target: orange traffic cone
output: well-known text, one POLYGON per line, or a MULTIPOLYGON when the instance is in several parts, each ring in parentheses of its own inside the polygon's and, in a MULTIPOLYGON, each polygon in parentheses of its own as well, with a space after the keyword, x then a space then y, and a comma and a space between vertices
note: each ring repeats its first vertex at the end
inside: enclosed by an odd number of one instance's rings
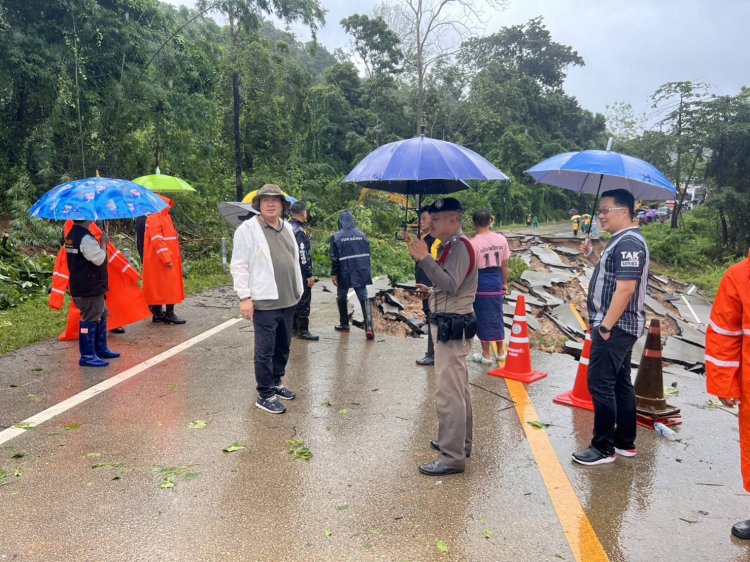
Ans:
POLYGON ((587 375, 591 344, 592 346, 590 332, 587 329, 582 352, 579 362, 576 378, 573 389, 558 396, 553 399, 554 403, 587 409, 593 411, 593 405, 592 398, 588 389, 587 375))
POLYGON ((508 356, 504 367, 488 371, 488 375, 511 379, 526 383, 531 383, 546 377, 547 373, 531 370, 531 355, 526 317, 526 310, 525 297, 520 295, 517 301, 508 349, 508 356))
POLYGON ((647 427, 652 427, 654 422, 661 422, 667 425, 676 425, 681 423, 680 409, 667 404, 664 394, 663 381, 661 335, 659 319, 652 319, 649 328, 643 352, 634 385, 636 396, 636 409, 639 423, 647 427))

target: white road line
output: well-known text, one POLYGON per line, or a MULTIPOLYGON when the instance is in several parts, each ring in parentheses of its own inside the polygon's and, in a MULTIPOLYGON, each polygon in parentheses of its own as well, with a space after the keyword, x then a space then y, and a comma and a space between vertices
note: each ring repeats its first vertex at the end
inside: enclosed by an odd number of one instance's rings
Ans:
POLYGON ((23 424, 28 427, 35 427, 57 416, 95 396, 139 374, 148 369, 237 323, 243 318, 233 318, 176 346, 165 351, 108 379, 77 394, 19 423, 0 432, 0 446, 28 430, 15 426, 23 424))

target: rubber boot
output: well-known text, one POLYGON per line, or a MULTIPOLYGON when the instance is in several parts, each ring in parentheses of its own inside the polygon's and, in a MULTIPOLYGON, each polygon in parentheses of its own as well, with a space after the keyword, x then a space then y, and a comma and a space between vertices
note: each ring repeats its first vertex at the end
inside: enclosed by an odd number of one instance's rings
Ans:
POLYGON ((79 348, 81 356, 79 362, 79 366, 100 367, 109 366, 109 362, 101 359, 96 355, 95 348, 95 340, 97 328, 97 323, 93 322, 79 322, 79 348))
POLYGON ((299 318, 297 321, 297 337, 304 340, 311 341, 318 341, 320 337, 309 332, 309 318, 299 318))
POLYGON ((164 317, 164 313, 161 305, 149 305, 149 309, 151 310, 152 314, 152 322, 157 323, 162 322, 164 317))
POLYGON ((339 310, 340 324, 334 327, 336 331, 350 332, 349 322, 348 303, 346 300, 342 301, 337 300, 338 312, 339 310))
POLYGON ((120 353, 110 350, 107 345, 107 320, 106 316, 97 324, 95 335, 95 352, 98 357, 104 359, 112 359, 120 357, 120 353))
POLYGON ((371 305, 371 301, 368 299, 360 300, 360 302, 364 318, 364 322, 365 332, 367 340, 373 340, 375 336, 374 334, 372 312, 371 305))
POLYGON ((166 305, 166 311, 163 316, 161 322, 168 324, 185 324, 187 321, 179 317, 174 313, 174 305, 166 305))

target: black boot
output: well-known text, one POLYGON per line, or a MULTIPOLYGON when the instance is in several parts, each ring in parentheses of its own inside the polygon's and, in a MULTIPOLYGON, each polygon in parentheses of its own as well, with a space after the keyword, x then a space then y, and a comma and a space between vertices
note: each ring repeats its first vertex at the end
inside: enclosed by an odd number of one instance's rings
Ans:
POLYGON ((178 317, 174 312, 174 305, 166 305, 166 311, 161 321, 167 324, 185 324, 186 320, 178 317))
POLYGON ((339 310, 340 324, 334 327, 336 331, 350 332, 349 322, 348 303, 346 300, 342 301, 337 300, 338 312, 339 310))
POLYGON ((368 299, 360 300, 360 302, 364 318, 364 326, 367 340, 373 340, 374 338, 373 320, 372 318, 371 301, 368 299))
POLYGON ((157 323, 163 322, 164 312, 161 305, 149 305, 149 309, 151 310, 152 314, 152 322, 157 323))
POLYGON ((427 331, 428 339, 427 350, 426 354, 423 358, 416 360, 416 364, 420 366, 430 366, 434 365, 434 344, 431 331, 429 328, 429 314, 428 316, 428 333, 427 331))
POLYGON ((102 360, 96 355, 95 346, 95 339, 97 328, 97 323, 93 322, 85 322, 81 321, 79 324, 79 347, 80 353, 79 366, 104 367, 109 365, 108 361, 102 360))
POLYGON ((318 341, 320 337, 309 332, 309 318, 299 318, 297 326, 298 327, 297 334, 297 338, 310 341, 318 341))
POLYGON ((95 349, 97 357, 104 359, 111 359, 120 357, 120 352, 115 352, 109 349, 107 343, 107 318, 103 317, 97 325, 95 336, 95 349))

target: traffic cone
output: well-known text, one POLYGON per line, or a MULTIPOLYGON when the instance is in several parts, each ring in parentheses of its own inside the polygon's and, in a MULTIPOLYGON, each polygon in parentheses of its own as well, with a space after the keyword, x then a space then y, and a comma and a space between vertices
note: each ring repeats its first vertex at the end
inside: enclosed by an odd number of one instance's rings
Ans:
POLYGON ((681 423, 680 409, 667 404, 664 394, 663 383, 661 333, 659 319, 652 319, 649 328, 642 356, 640 362, 635 382, 636 404, 636 409, 640 424, 652 428, 654 422, 661 422, 667 425, 676 425, 681 423))
POLYGON ((525 297, 520 295, 517 301, 508 349, 508 356, 504 367, 488 371, 488 375, 511 379, 526 383, 531 383, 546 377, 547 373, 532 370, 528 330, 526 315, 525 297))
POLYGON ((582 353, 579 362, 576 378, 573 389, 558 396, 553 399, 554 403, 587 409, 593 411, 593 405, 592 398, 588 389, 587 375, 591 344, 592 346, 590 332, 588 329, 585 338, 582 353))

